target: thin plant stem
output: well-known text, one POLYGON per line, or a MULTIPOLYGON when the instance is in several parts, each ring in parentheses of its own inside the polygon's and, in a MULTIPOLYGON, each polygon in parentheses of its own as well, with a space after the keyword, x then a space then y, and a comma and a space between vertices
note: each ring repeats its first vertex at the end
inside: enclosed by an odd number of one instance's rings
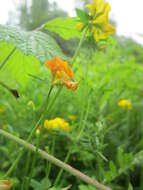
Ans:
MULTIPOLYGON (((77 137, 78 140, 82 134, 83 130, 84 130, 87 119, 89 112, 90 104, 90 100, 89 98, 87 109, 85 115, 84 123, 83 126, 80 131, 78 136, 77 137)), ((60 169, 59 173, 58 174, 54 183, 54 186, 56 186, 60 180, 61 177, 63 173, 63 169, 60 169)), ((70 157, 71 153, 71 151, 69 150, 64 161, 66 163, 67 163, 70 157)))
POLYGON ((88 25, 84 30, 82 34, 82 36, 79 43, 77 48, 74 54, 71 65, 73 67, 75 61, 80 51, 82 45, 85 39, 87 31, 88 31, 88 25))
POLYGON ((83 120, 84 121, 82 127, 81 126, 80 131, 77 138, 78 139, 81 137, 86 125, 87 118, 88 118, 90 106, 91 98, 90 96, 89 98, 86 111, 85 114, 85 116, 83 120))
POLYGON ((23 179, 21 190, 24 190, 24 186, 26 181, 25 178, 26 174, 27 175, 30 163, 31 155, 31 151, 28 151, 27 156, 26 164, 25 169, 25 175, 23 179))
MULTIPOLYGON (((50 162, 48 162, 47 170, 46 175, 46 176, 48 179, 51 171, 52 163, 50 162)), ((55 145, 56 139, 54 137, 53 139, 51 151, 51 155, 54 155, 55 149, 55 145)))
MULTIPOLYGON (((41 116, 40 117, 36 124, 33 128, 30 134, 27 139, 28 143, 30 141, 33 136, 35 132, 42 120, 46 111, 46 109, 48 105, 49 102, 48 101, 49 98, 52 90, 54 86, 52 85, 49 90, 46 100, 43 105, 42 108, 41 116)), ((17 158, 13 163, 12 165, 4 176, 4 178, 7 178, 11 173, 18 163, 23 154, 25 149, 23 147, 17 158)))
POLYGON ((38 150, 40 141, 40 134, 37 138, 37 144, 36 148, 37 150, 33 156, 31 169, 29 178, 27 182, 26 187, 25 189, 28 190, 29 188, 30 183, 33 175, 34 169, 36 162, 38 154, 38 150))
MULTIPOLYGON (((88 109, 86 111, 85 116, 85 120, 84 117, 84 111, 85 111, 84 109, 86 101, 83 101, 82 108, 81 116, 80 121, 79 127, 80 131, 78 137, 81 135, 84 129, 85 124, 87 119, 88 114, 90 105, 88 100, 88 109), (81 128, 82 122, 84 118, 84 123, 82 129, 81 128)), ((74 62, 75 61, 77 56, 79 52, 81 47, 86 35, 88 29, 88 25, 83 32, 83 34, 78 46, 73 58, 72 63, 72 67, 74 62)), ((61 170, 59 172, 54 183, 55 187, 57 185, 60 180, 61 177, 63 173, 63 169, 59 169, 61 170)), ((71 151, 69 150, 65 158, 64 162, 67 163, 70 157, 71 153, 71 151)), ((88 65, 86 65, 85 72, 85 78, 87 77, 88 73, 88 65)), ((84 91, 86 94, 86 89, 85 87, 84 91)), ((84 95, 84 100, 85 98, 85 94, 84 95)))
POLYGON ((16 50, 16 47, 14 47, 6 57, 1 63, 0 66, 0 71, 6 63, 16 50))
POLYGON ((0 130, 0 135, 4 136, 9 139, 14 141, 20 145, 21 145, 25 148, 35 153, 36 151, 40 156, 41 158, 46 159, 46 160, 51 162, 57 166, 63 169, 68 172, 74 176, 78 177, 81 180, 101 190, 111 190, 111 188, 104 185, 100 183, 96 180, 91 178, 88 176, 84 174, 78 170, 63 162, 51 155, 44 151, 40 149, 36 150, 38 149, 33 145, 13 135, 1 129, 0 130))
MULTIPOLYGON (((59 173, 58 174, 54 183, 54 185, 55 187, 58 183, 62 175, 63 171, 63 169, 60 169, 59 173)), ((71 151, 69 150, 65 158, 64 163, 67 163, 70 157, 71 153, 71 151)))

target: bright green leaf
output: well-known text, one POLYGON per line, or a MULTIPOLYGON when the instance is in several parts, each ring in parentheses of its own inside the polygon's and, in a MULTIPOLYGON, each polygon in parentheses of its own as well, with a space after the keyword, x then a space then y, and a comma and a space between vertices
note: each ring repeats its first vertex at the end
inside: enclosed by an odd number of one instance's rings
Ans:
POLYGON ((81 36, 80 31, 79 33, 76 29, 76 25, 79 20, 77 17, 68 17, 66 18, 58 18, 54 20, 52 20, 46 23, 45 28, 49 30, 50 31, 54 32, 58 34, 63 38, 67 40, 73 38, 80 38, 81 36))
POLYGON ((76 9, 77 16, 79 17, 81 21, 86 22, 90 19, 90 16, 88 15, 89 14, 84 11, 79 9, 76 9))

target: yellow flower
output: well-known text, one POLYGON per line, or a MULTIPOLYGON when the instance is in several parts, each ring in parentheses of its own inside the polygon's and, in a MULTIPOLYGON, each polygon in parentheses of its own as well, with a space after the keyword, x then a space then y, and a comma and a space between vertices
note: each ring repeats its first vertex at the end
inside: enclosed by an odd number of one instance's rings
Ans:
POLYGON ((0 113, 4 113, 6 110, 7 109, 3 106, 1 106, 0 109, 0 113))
MULTIPOLYGON (((108 15, 111 8, 110 7, 109 3, 108 3, 103 0, 92 0, 94 1, 90 4, 87 4, 86 7, 87 8, 89 9, 89 13, 90 19, 88 21, 89 29, 88 31, 93 34, 94 39, 98 42, 100 40, 104 40, 108 38, 109 36, 115 32, 115 28, 109 23, 108 15)), ((80 22, 78 24, 79 26, 83 24, 84 23, 80 22)), ((83 27, 81 27, 81 30, 78 31, 82 31, 83 27)), ((85 26, 84 24, 83 26, 85 26)), ((78 28, 80 29, 80 27, 78 28)))
POLYGON ((132 108, 132 105, 130 101, 126 99, 123 99, 119 101, 118 104, 119 107, 126 108, 129 110, 133 109, 132 108))
POLYGON ((68 119, 72 120, 70 121, 75 121, 76 120, 76 116, 74 115, 68 115, 68 119))
POLYGON ((0 180, 0 190, 8 190, 12 187, 13 183, 12 183, 7 180, 0 180))
POLYGON ((71 131, 70 130, 70 128, 69 123, 64 120, 65 119, 59 118, 54 118, 56 119, 49 120, 45 120, 44 123, 44 127, 50 129, 61 129, 66 131, 67 132, 71 131))
POLYGON ((58 57, 56 57, 51 60, 46 61, 46 65, 51 71, 53 76, 53 80, 54 82, 61 81, 63 85, 65 85, 67 89, 72 89, 74 91, 77 89, 79 82, 73 82, 72 80, 74 76, 74 74, 70 66, 67 62, 62 60, 58 57))

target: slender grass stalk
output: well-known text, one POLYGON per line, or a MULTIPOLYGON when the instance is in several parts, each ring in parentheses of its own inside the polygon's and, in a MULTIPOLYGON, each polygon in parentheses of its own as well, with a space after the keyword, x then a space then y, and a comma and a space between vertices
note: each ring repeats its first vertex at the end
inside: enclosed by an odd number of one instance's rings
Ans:
MULTIPOLYGON (((46 176, 48 179, 51 171, 52 164, 53 163, 49 162, 48 163, 46 174, 46 176)), ((56 140, 54 137, 52 144, 51 153, 51 155, 54 155, 55 150, 55 146, 56 140)))
POLYGON ((1 63, 0 66, 0 71, 6 63, 16 50, 16 47, 14 47, 6 57, 1 63))
MULTIPOLYGON (((41 115, 35 126, 33 128, 30 134, 27 139, 27 141, 30 141, 33 136, 35 133, 35 132, 42 120, 46 111, 47 111, 47 107, 49 102, 48 101, 51 93, 54 86, 52 85, 49 90, 46 100, 43 105, 42 108, 41 115)), ((18 163, 23 154, 25 149, 23 148, 19 154, 17 158, 13 163, 12 165, 4 176, 3 178, 7 178, 11 173, 18 163)))
MULTIPOLYGON (((80 131, 78 136, 77 137, 78 140, 82 134, 83 130, 84 130, 87 119, 89 112, 90 105, 90 101, 89 99, 87 109, 85 114, 85 118, 83 118, 84 122, 83 127, 81 129, 81 131, 80 131)), ((54 183, 54 186, 56 186, 60 180, 63 173, 63 169, 60 169, 59 173, 58 174, 54 183)), ((64 161, 64 163, 67 163, 70 157, 71 153, 71 151, 69 150, 64 161)))
MULTIPOLYGON (((28 151, 27 156, 26 164, 25 169, 25 176, 27 175, 30 163, 31 155, 31 151, 28 151)), ((23 180, 21 190, 24 190, 24 186, 26 182, 26 180, 24 176, 23 180)))
MULTIPOLYGON (((83 102, 82 107, 81 117, 80 120, 79 129, 81 129, 78 136, 79 137, 84 129, 84 128, 83 126, 81 130, 82 121, 84 120, 85 121, 84 124, 85 125, 87 118, 89 110, 89 103, 88 105, 88 109, 86 110, 85 119, 84 118, 84 110, 85 112, 84 108, 86 103, 86 101, 81 101, 83 102)), ((74 61, 75 61, 77 56, 79 53, 81 47, 85 38, 88 28, 88 25, 83 32, 82 37, 77 48, 73 57, 72 64, 73 67, 74 61)), ((60 170, 55 180, 54 185, 55 186, 57 185, 60 180, 63 173, 63 169, 60 169, 60 170)), ((70 149, 67 153, 67 154, 65 158, 64 163, 67 163, 70 157, 71 153, 70 149)), ((86 65, 85 72, 85 78, 87 77, 88 73, 88 65, 86 65)), ((86 88, 84 88, 84 92, 86 93, 86 88)), ((85 100, 85 96, 84 94, 84 98, 85 100)))
MULTIPOLYGON (((58 184, 61 177, 63 173, 63 169, 60 169, 59 173, 58 174, 54 183, 54 186, 58 186, 56 185, 58 184)), ((65 158, 64 163, 67 163, 70 157, 71 153, 71 151, 69 150, 65 158)))
POLYGON ((28 190, 29 188, 30 183, 33 175, 34 169, 36 162, 38 154, 38 150, 40 141, 40 134, 37 138, 36 152, 35 153, 33 156, 31 169, 30 173, 29 178, 25 186, 26 186, 25 189, 28 190))
POLYGON ((66 164, 53 156, 44 151, 40 149, 36 150, 38 149, 33 145, 13 135, 1 129, 0 130, 0 135, 4 136, 9 139, 14 141, 20 145, 21 145, 25 148, 35 153, 36 151, 40 156, 40 157, 49 161, 59 167, 63 169, 73 175, 77 177, 81 180, 101 190, 111 190, 111 188, 104 185, 98 182, 97 180, 93 179, 74 168, 67 164, 66 164))

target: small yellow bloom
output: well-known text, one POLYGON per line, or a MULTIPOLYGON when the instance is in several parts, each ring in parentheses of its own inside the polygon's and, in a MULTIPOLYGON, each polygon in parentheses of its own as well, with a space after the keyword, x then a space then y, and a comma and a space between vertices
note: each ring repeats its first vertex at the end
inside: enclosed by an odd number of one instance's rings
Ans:
POLYGON ((65 119, 59 118, 54 118, 56 119, 49 120, 45 120, 44 123, 44 127, 50 129, 62 129, 66 131, 67 132, 71 131, 70 130, 70 128, 69 123, 64 120, 65 119))
POLYGON ((13 183, 12 183, 7 180, 0 180, 0 190, 8 190, 12 187, 13 183))
POLYGON ((1 106, 0 109, 0 113, 4 113, 6 110, 7 109, 3 106, 1 106))
POLYGON ((130 101, 126 99, 123 99, 119 101, 118 104, 119 107, 126 108, 129 110, 133 109, 132 108, 132 105, 130 101))
POLYGON ((70 121, 75 121, 76 120, 76 116, 74 115, 68 115, 68 119, 72 120, 70 121))

